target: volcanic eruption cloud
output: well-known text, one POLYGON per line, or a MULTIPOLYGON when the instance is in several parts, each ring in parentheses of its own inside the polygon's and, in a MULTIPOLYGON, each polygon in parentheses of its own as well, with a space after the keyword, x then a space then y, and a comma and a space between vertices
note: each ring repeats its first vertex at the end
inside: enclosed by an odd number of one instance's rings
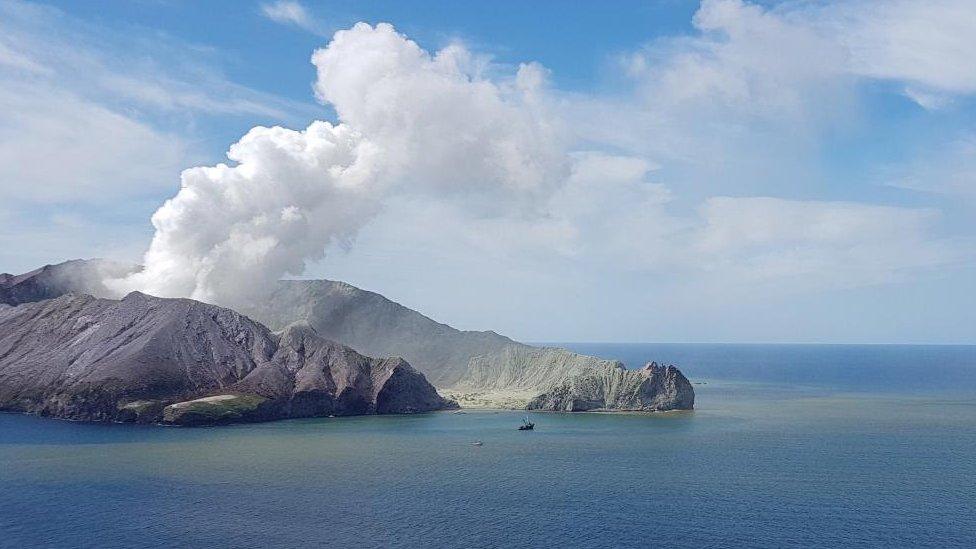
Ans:
POLYGON ((156 232, 144 259, 144 269, 130 277, 105 281, 120 294, 136 290, 163 297, 188 297, 212 303, 231 304, 259 295, 285 274, 301 275, 307 261, 321 259, 331 244, 347 244, 383 208, 391 195, 428 196, 474 204, 513 202, 530 205, 534 199, 548 195, 567 176, 568 158, 557 127, 545 109, 546 70, 536 64, 524 64, 507 76, 491 77, 497 67, 455 43, 431 55, 387 24, 372 26, 361 22, 350 29, 337 32, 328 46, 313 53, 312 62, 317 68, 316 97, 335 108, 338 124, 317 120, 301 131, 275 127, 255 127, 227 150, 231 164, 189 168, 182 173, 180 191, 160 207, 151 218, 156 232))

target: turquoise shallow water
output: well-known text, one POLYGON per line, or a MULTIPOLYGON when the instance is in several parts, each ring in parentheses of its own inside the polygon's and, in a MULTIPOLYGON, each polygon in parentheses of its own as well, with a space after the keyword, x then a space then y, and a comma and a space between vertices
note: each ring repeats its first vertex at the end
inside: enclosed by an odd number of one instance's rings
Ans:
POLYGON ((0 414, 0 545, 7 547, 80 546, 103 547, 167 546, 544 547, 554 546, 613 547, 679 546, 684 547, 973 547, 976 533, 976 347, 644 346, 577 345, 578 350, 625 359, 631 366, 653 357, 676 362, 697 383, 698 409, 688 414, 531 414, 538 428, 526 434, 515 430, 522 414, 515 412, 478 412, 309 420, 202 429, 80 424, 0 414))

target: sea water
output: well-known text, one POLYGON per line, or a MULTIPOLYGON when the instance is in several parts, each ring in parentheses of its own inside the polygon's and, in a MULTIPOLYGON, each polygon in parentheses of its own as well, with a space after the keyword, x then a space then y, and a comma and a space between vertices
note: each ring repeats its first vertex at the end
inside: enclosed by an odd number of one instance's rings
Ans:
POLYGON ((212 428, 85 424, 0 413, 0 547, 255 547, 906 547, 976 547, 976 347, 562 344, 579 351, 620 360, 635 368, 650 360, 677 364, 696 385, 696 411, 660 414, 528 414, 537 427, 531 432, 516 431, 524 412, 496 411, 302 420, 212 428))

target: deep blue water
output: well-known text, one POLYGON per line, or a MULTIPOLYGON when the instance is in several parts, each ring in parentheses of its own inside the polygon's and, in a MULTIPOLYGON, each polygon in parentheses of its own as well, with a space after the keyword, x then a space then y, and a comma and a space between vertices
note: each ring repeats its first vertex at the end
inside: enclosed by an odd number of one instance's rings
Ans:
POLYGON ((690 379, 703 378, 824 387, 836 391, 884 393, 976 393, 976 346, 888 345, 777 345, 755 344, 637 344, 570 343, 548 343, 582 353, 620 360, 629 368, 638 368, 651 360, 679 366, 690 379))
POLYGON ((532 414, 538 429, 525 433, 514 430, 522 414, 515 412, 477 412, 289 421, 256 425, 193 429, 72 423, 0 414, 0 547, 276 546, 405 547, 905 547, 974 547, 976 541, 976 347, 850 346, 629 345, 570 344, 576 350, 624 360, 631 367, 650 359, 678 364, 696 385, 697 411, 671 414, 532 414))

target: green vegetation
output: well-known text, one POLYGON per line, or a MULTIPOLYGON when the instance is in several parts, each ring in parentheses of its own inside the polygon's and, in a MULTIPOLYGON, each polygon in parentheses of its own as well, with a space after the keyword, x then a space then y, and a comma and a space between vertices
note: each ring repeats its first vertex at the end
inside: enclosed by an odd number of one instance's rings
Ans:
POLYGON ((254 395, 218 395, 189 401, 177 403, 166 407, 163 418, 164 422, 188 425, 224 423, 231 422, 244 418, 255 413, 258 409, 268 399, 254 395))

